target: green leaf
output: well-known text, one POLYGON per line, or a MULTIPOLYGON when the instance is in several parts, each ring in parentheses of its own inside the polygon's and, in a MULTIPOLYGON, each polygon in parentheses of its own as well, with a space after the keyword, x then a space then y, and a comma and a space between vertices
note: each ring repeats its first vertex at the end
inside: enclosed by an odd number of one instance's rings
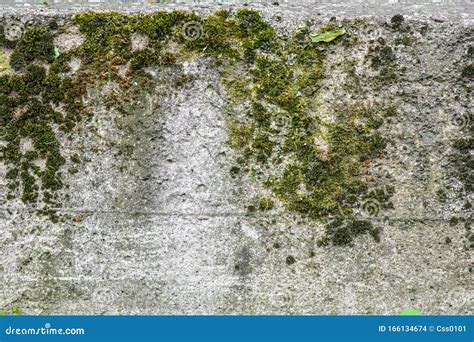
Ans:
POLYGON ((402 316, 421 316, 424 315, 420 312, 416 310, 412 309, 405 309, 407 310, 403 310, 400 314, 402 316))
POLYGON ((61 54, 59 47, 56 47, 55 45, 54 50, 54 54, 57 59, 61 54))
POLYGON ((314 34, 310 35, 312 42, 316 43, 321 42, 329 42, 346 33, 345 29, 342 29, 338 30, 329 31, 322 33, 318 34, 314 34))

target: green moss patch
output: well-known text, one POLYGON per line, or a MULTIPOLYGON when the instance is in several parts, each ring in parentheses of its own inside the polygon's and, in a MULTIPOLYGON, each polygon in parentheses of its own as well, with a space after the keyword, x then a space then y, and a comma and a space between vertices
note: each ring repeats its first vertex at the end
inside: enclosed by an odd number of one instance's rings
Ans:
MULTIPOLYGON (((62 31, 56 26, 30 27, 20 41, 14 45, 9 63, 16 73, 0 76, 0 119, 2 140, 6 142, 0 157, 7 165, 10 197, 20 197, 25 203, 42 204, 41 213, 51 214, 61 205, 58 194, 63 185, 62 174, 66 172, 74 176, 82 159, 76 154, 65 160, 57 136, 58 131, 72 132, 77 122, 90 115, 82 100, 87 94, 87 86, 111 80, 119 85, 118 91, 107 99, 109 105, 126 111, 127 103, 132 103, 154 81, 143 70, 151 66, 168 67, 185 60, 198 57, 211 57, 220 67, 223 82, 232 99, 229 107, 244 108, 237 113, 229 112, 228 121, 229 145, 237 151, 236 165, 230 169, 233 178, 260 170, 264 180, 262 185, 269 194, 250 207, 254 210, 272 211, 278 203, 289 211, 326 224, 327 231, 320 244, 348 245, 356 235, 369 234, 378 240, 378 231, 369 221, 358 218, 355 209, 362 200, 370 197, 368 167, 384 150, 387 141, 378 133, 384 117, 392 114, 375 107, 353 106, 345 108, 333 108, 331 112, 321 116, 318 100, 326 71, 327 50, 332 46, 352 42, 352 34, 345 34, 347 29, 330 22, 318 30, 324 44, 314 43, 307 27, 287 36, 279 36, 274 28, 265 21, 257 11, 243 9, 233 13, 224 10, 205 16, 178 11, 134 15, 87 12, 76 15, 72 20, 86 40, 81 46, 67 52, 60 52, 53 44, 54 35, 62 31), (138 50, 133 48, 132 39, 134 35, 147 37, 147 45, 138 50), (73 57, 81 60, 81 69, 71 76, 69 63, 73 57), (25 141, 31 142, 31 149, 25 150, 25 141)), ((372 65, 376 68, 391 68, 395 57, 390 47, 381 45, 373 51, 372 65)), ((388 195, 376 197, 383 204, 389 200, 388 195)))

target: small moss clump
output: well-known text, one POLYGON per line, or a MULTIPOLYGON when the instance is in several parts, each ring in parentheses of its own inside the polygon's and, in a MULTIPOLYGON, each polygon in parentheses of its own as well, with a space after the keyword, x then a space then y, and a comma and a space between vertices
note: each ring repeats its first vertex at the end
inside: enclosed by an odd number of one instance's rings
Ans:
POLYGON ((258 208, 262 211, 267 211, 273 209, 275 205, 273 200, 269 198, 262 198, 259 202, 258 208))
POLYGON ((469 64, 463 68, 462 73, 462 77, 470 79, 473 79, 474 77, 474 66, 473 64, 469 64))
POLYGON ((396 44, 401 44, 405 46, 411 46, 414 42, 414 38, 411 36, 407 34, 404 35, 397 39, 395 41, 396 44))
POLYGON ((382 66, 391 64, 395 59, 395 56, 393 51, 391 47, 386 45, 381 46, 381 45, 377 46, 376 46, 374 50, 375 54, 372 58, 372 66, 376 68, 382 66))
POLYGON ((371 65, 374 69, 379 70, 379 75, 378 79, 384 83, 389 83, 398 80, 398 75, 396 71, 396 56, 392 48, 393 47, 388 46, 383 39, 379 39, 379 44, 374 47, 370 47, 368 56, 370 57, 371 65))
POLYGON ((391 20, 392 27, 396 29, 400 28, 404 22, 404 18, 403 15, 399 14, 392 16, 391 20))
POLYGON ((337 218, 327 225, 326 235, 324 236, 317 242, 318 246, 327 246, 331 240, 335 246, 343 246, 352 244, 354 237, 360 235, 368 233, 373 237, 376 242, 380 241, 380 230, 378 227, 374 227, 372 223, 367 220, 351 219, 345 220, 342 218, 337 218))
POLYGON ((286 264, 289 266, 297 262, 296 261, 296 260, 294 256, 290 255, 291 256, 287 256, 286 260, 286 264))
POLYGON ((78 154, 75 154, 70 157, 71 161, 77 164, 81 163, 81 160, 78 154))

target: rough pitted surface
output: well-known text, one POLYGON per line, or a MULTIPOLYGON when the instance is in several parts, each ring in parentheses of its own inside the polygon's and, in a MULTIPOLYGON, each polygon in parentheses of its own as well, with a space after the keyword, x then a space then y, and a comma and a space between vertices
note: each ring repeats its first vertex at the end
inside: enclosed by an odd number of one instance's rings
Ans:
MULTIPOLYGON (((472 61, 473 29, 472 5, 454 6, 417 6, 371 8, 370 14, 359 5, 319 5, 305 11, 289 6, 253 6, 261 11, 263 18, 283 34, 308 24, 314 31, 335 15, 338 20, 365 17, 365 23, 357 29, 358 44, 350 48, 340 45, 328 46, 325 72, 318 100, 321 113, 359 103, 375 103, 396 109, 396 115, 386 118, 381 130, 388 143, 383 155, 370 165, 370 175, 387 187, 393 187, 392 208, 385 208, 372 219, 381 229, 379 243, 366 235, 357 236, 351 246, 322 246, 317 242, 326 231, 323 224, 287 210, 278 202, 274 210, 249 212, 246 206, 265 192, 257 179, 247 176, 233 178, 228 171, 235 165, 236 151, 229 146, 227 120, 230 97, 219 74, 225 66, 208 57, 190 59, 170 68, 149 68, 156 87, 123 113, 106 106, 107 86, 89 89, 87 102, 93 106, 94 114, 74 127, 74 134, 59 132, 57 136, 66 157, 79 153, 86 162, 76 165, 77 172, 67 172, 69 161, 63 167, 65 188, 60 191, 68 196, 59 212, 69 218, 55 223, 46 216, 37 216, 35 205, 26 205, 17 199, 7 199, 6 165, 0 163, 0 245, 3 257, 0 263, 0 308, 18 307, 26 314, 398 314, 402 309, 414 308, 426 314, 474 314, 472 211, 472 194, 460 177, 453 141, 472 135, 472 76, 463 71, 472 61), (369 51, 383 43, 390 46, 395 57, 387 62, 398 78, 380 77, 380 69, 374 68, 369 51), (410 27, 410 41, 404 40, 405 31, 394 28, 393 14, 404 14, 403 27, 410 27), (190 80, 184 84, 177 82, 183 78, 190 80)), ((52 18, 68 23, 72 11, 9 9, 0 14, 4 21, 23 13, 21 20, 47 21, 52 18)), ((210 14, 215 8, 195 8, 196 13, 210 14)), ((183 5, 148 9, 191 9, 183 5)))

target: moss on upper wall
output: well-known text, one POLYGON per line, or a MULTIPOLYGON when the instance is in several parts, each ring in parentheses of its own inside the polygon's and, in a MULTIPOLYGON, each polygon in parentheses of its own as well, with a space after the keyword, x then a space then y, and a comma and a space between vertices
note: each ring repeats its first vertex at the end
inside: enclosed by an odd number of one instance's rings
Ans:
MULTIPOLYGON (((86 40, 80 46, 63 53, 56 53, 53 38, 62 31, 54 25, 29 28, 21 39, 14 44, 0 37, 4 47, 13 50, 8 61, 15 72, 0 76, 0 112, 1 138, 5 142, 0 158, 8 165, 9 197, 19 196, 24 202, 34 204, 56 219, 55 210, 62 205, 59 197, 66 160, 62 154, 57 135, 58 130, 73 132, 76 123, 91 114, 82 101, 89 85, 106 80, 116 82, 132 103, 135 91, 146 91, 143 86, 154 81, 143 70, 151 66, 165 67, 193 58, 206 56, 228 65, 222 69, 222 79, 232 99, 230 106, 244 108, 228 117, 229 144, 239 155, 231 172, 233 178, 252 173, 257 169, 264 170, 264 188, 271 194, 260 199, 255 209, 269 212, 279 203, 289 211, 327 224, 327 234, 320 241, 321 247, 332 241, 336 245, 349 245, 355 236, 369 232, 377 241, 379 231, 370 221, 357 217, 355 210, 361 202, 371 198, 386 206, 391 194, 369 191, 368 168, 372 160, 379 157, 387 143, 378 131, 386 114, 384 109, 362 105, 335 109, 325 117, 321 116, 318 100, 324 78, 328 44, 350 44, 354 38, 348 35, 342 36, 329 43, 312 43, 308 28, 301 29, 288 36, 281 36, 255 11, 244 9, 233 13, 223 10, 204 16, 179 11, 134 15, 89 12, 76 15, 72 20, 86 40), (135 34, 146 37, 148 44, 140 49, 133 49, 132 38, 135 34), (81 58, 81 68, 73 75, 69 71, 72 58, 81 58), (119 68, 126 68, 125 73, 119 74, 119 68)), ((390 69, 393 57, 389 46, 376 47, 372 62, 375 68, 390 69)), ((333 22, 320 28, 320 33, 340 29, 333 22)), ((120 106, 114 102, 121 94, 111 97, 110 106, 120 106)), ((74 164, 81 160, 74 157, 74 164)))

